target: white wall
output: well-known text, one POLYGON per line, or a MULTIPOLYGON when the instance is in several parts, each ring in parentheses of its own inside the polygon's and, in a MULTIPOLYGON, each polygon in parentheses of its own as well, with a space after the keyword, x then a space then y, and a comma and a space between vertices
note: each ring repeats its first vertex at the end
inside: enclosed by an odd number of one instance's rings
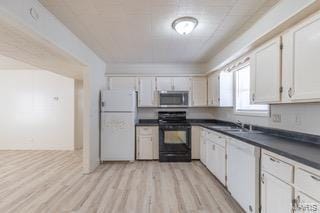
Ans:
POLYGON ((69 78, 58 75, 54 73, 42 70, 0 70, 0 104, 1 108, 0 113, 0 149, 5 150, 74 150, 74 80, 69 78))
POLYGON ((157 119, 158 115, 158 111, 186 111, 187 113, 187 118, 190 119, 210 119, 214 118, 213 115, 214 109, 212 108, 172 108, 174 109, 166 108, 138 108, 138 119, 157 119))
POLYGON ((238 120, 245 123, 268 127, 277 128, 281 129, 301 132, 311 134, 320 135, 320 127, 319 123, 320 119, 320 103, 302 103, 298 104, 287 104, 271 105, 271 117, 262 117, 248 116, 238 115, 234 114, 233 108, 214 108, 213 113, 214 118, 236 122, 238 120), (272 118, 274 114, 281 114, 281 123, 274 122, 272 118))
MULTIPOLYGON (((36 0, 2 0, 0 3, 0 17, 8 19, 12 22, 18 23, 23 26, 28 33, 32 33, 34 37, 41 39, 45 43, 49 43, 58 48, 65 54, 67 54, 71 56, 87 67, 87 71, 83 74, 84 86, 84 116, 83 120, 84 124, 84 159, 83 164, 84 172, 87 173, 92 171, 99 165, 99 91, 104 85, 105 81, 103 77, 106 70, 106 64, 78 38, 70 31, 54 16, 36 0), (37 21, 30 16, 30 8, 34 8, 39 15, 39 19, 37 21)), ((16 45, 21 44, 17 40, 16 45)), ((19 25, 19 30, 23 30, 21 28, 19 25)))

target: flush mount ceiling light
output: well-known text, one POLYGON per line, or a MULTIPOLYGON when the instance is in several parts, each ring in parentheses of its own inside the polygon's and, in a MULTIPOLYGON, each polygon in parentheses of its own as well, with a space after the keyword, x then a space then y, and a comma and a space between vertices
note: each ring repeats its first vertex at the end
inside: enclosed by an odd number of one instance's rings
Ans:
POLYGON ((172 25, 173 29, 177 32, 182 35, 186 35, 190 33, 195 29, 198 24, 198 20, 196 18, 192 17, 182 17, 177 19, 172 23, 172 25))

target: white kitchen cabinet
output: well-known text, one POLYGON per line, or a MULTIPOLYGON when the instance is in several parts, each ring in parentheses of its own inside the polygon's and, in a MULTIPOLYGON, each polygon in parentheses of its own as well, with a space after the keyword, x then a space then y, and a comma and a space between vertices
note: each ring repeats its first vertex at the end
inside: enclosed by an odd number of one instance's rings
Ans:
POLYGON ((280 102, 281 76, 281 37, 277 37, 264 44, 260 47, 253 51, 250 58, 250 80, 251 84, 250 88, 252 103, 258 104, 265 103, 275 103, 280 102))
POLYGON ((191 135, 192 139, 191 140, 191 150, 192 154, 191 152, 192 159, 200 159, 200 127, 198 126, 192 126, 192 131, 191 135))
POLYGON ((216 144, 215 149, 215 175, 220 182, 224 185, 226 185, 226 152, 225 148, 216 144))
POLYGON ((191 89, 191 78, 187 77, 175 77, 172 79, 173 85, 173 90, 178 91, 190 91, 191 89))
POLYGON ((136 77, 126 77, 110 76, 112 77, 108 77, 108 89, 114 90, 121 89, 133 90, 137 90, 137 81, 136 77))
POLYGON ((207 153, 206 146, 206 130, 203 128, 201 128, 200 133, 200 160, 205 166, 206 164, 206 151, 207 153))
POLYGON ((162 91, 190 91, 191 83, 190 78, 188 77, 157 77, 157 90, 162 91))
POLYGON ((159 154, 158 133, 158 127, 143 126, 139 126, 138 128, 137 126, 136 137, 136 158, 139 160, 150 160, 159 159, 159 154))
POLYGON ((320 171, 279 155, 266 150, 262 150, 262 158, 261 163, 262 167, 261 176, 261 207, 262 213, 276 212, 274 213, 290 212, 294 208, 295 212, 312 212, 309 208, 313 206, 320 208, 320 171))
POLYGON ((206 151, 207 167, 212 174, 215 175, 218 180, 224 185, 226 184, 226 148, 225 150, 226 142, 226 138, 217 133, 213 131, 209 131, 207 134, 206 139, 206 151))
POLYGON ((138 81, 138 106, 141 107, 153 107, 157 106, 156 95, 156 82, 155 77, 140 77, 138 81))
POLYGON ((264 213, 288 213, 292 212, 293 188, 293 187, 286 183, 280 180, 272 175, 268 173, 263 171, 261 175, 261 212, 264 213))
POLYGON ((207 167, 216 178, 224 185, 225 185, 226 170, 225 171, 226 166, 226 162, 225 157, 226 153, 225 148, 208 139, 206 142, 206 148, 207 152, 206 153, 206 157, 207 167))
POLYGON ((173 81, 171 77, 158 77, 156 78, 157 86, 157 90, 160 91, 169 91, 174 90, 173 85, 173 81))
POLYGON ((320 73, 318 69, 320 66, 319 54, 320 56, 320 15, 319 13, 307 19, 293 27, 283 34, 283 89, 284 91, 283 96, 284 102, 313 102, 320 101, 320 73))
POLYGON ((306 213, 319 212, 320 204, 320 202, 303 193, 299 191, 296 191, 295 194, 295 200, 294 198, 295 206, 295 212, 301 212, 306 213))
POLYGON ((215 149, 216 145, 213 142, 213 141, 207 139, 206 142, 206 163, 207 161, 206 165, 210 172, 214 175, 215 175, 215 149))
POLYGON ((207 97, 208 95, 207 100, 208 103, 206 104, 209 106, 213 106, 214 104, 214 96, 216 95, 215 92, 216 88, 214 88, 217 84, 216 79, 217 81, 216 75, 212 74, 208 76, 207 83, 207 97))
POLYGON ((191 102, 191 106, 207 106, 207 78, 205 77, 193 77, 191 80, 191 98, 192 98, 191 102))
POLYGON ((233 105, 233 73, 229 72, 221 71, 212 73, 208 78, 208 106, 223 107, 232 107, 233 105))
POLYGON ((315 199, 319 201, 320 201, 320 171, 318 170, 313 170, 305 168, 296 168, 295 171, 295 184, 297 188, 302 191, 306 194, 315 199))
POLYGON ((137 159, 142 160, 152 160, 153 158, 153 137, 151 136, 138 136, 137 141, 137 159))

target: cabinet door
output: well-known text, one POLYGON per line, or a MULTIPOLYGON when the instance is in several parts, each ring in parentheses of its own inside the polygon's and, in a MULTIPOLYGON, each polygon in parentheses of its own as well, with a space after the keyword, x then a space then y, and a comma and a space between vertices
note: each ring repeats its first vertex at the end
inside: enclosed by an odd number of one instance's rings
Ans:
POLYGON ((295 212, 301 212, 306 213, 319 212, 320 204, 319 202, 307 195, 301 192, 296 190, 295 193, 295 201, 294 199, 295 205, 295 212))
POLYGON ((174 77, 173 80, 173 89, 176 91, 190 91, 191 87, 191 82, 189 77, 174 77))
POLYGON ((210 172, 214 175, 216 175, 216 160, 217 156, 216 155, 216 146, 212 141, 208 140, 206 142, 206 165, 210 172))
POLYGON ((253 103, 274 103, 280 101, 281 73, 281 51, 280 47, 281 45, 281 41, 280 37, 278 37, 268 42, 254 51, 250 59, 251 81, 251 95, 253 103))
POLYGON ((121 89, 134 90, 138 89, 136 87, 136 78, 134 77, 109 77, 108 80, 108 88, 114 90, 121 89))
POLYGON ((320 15, 318 14, 289 30, 284 36, 284 44, 283 53, 284 57, 283 64, 286 73, 291 76, 282 80, 287 81, 292 81, 283 83, 289 87, 284 88, 284 93, 288 96, 291 101, 303 102, 314 101, 320 101, 320 73, 318 69, 320 66, 319 54, 320 55, 320 35, 320 15))
POLYGON ((206 106, 207 104, 207 78, 203 77, 194 77, 196 78, 192 78, 192 106, 206 106))
POLYGON ((138 136, 137 153, 137 159, 142 160, 152 160, 153 158, 153 139, 152 135, 150 136, 138 136))
POLYGON ((215 89, 214 88, 216 84, 215 83, 215 78, 214 74, 211 74, 208 78, 208 89, 207 87, 208 91, 207 94, 208 96, 207 100, 208 102, 208 106, 213 106, 214 104, 214 93, 215 89))
POLYGON ((233 105, 233 73, 231 72, 220 72, 219 76, 216 80, 217 83, 215 95, 215 100, 214 102, 216 106, 225 107, 232 107, 233 105))
POLYGON ((206 140, 205 131, 203 130, 201 130, 200 141, 200 160, 205 166, 206 164, 206 140))
POLYGON ((171 77, 157 77, 156 82, 157 80, 157 90, 160 91, 169 91, 173 90, 173 82, 171 77))
POLYGON ((200 159, 200 127, 196 126, 193 126, 192 129, 192 135, 191 133, 192 139, 192 143, 191 147, 193 148, 191 148, 192 154, 191 152, 192 158, 193 159, 200 159))
POLYGON ((226 155, 225 148, 218 145, 216 145, 215 148, 215 156, 214 160, 215 164, 214 169, 215 167, 215 175, 220 182, 224 185, 225 185, 226 175, 226 161, 225 157, 226 155))
POLYGON ((151 107, 156 106, 156 91, 155 78, 153 77, 143 77, 139 78, 139 86, 138 90, 139 100, 139 106, 142 107, 151 107))
POLYGON ((292 211, 293 188, 289 185, 266 172, 262 171, 261 182, 261 212, 264 213, 291 213, 292 211))
POLYGON ((212 77, 213 77, 212 82, 213 85, 212 86, 213 92, 212 90, 212 94, 213 98, 212 96, 213 101, 212 106, 220 106, 220 74, 219 72, 215 72, 212 77))

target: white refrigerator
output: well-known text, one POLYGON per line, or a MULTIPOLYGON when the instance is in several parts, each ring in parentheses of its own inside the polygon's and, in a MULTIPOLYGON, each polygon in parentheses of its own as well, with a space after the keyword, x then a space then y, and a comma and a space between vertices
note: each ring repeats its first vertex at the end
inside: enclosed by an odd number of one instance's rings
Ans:
POLYGON ((101 161, 134 161, 135 155, 135 132, 136 110, 136 91, 120 90, 103 90, 101 93, 101 145, 100 147, 101 161))

